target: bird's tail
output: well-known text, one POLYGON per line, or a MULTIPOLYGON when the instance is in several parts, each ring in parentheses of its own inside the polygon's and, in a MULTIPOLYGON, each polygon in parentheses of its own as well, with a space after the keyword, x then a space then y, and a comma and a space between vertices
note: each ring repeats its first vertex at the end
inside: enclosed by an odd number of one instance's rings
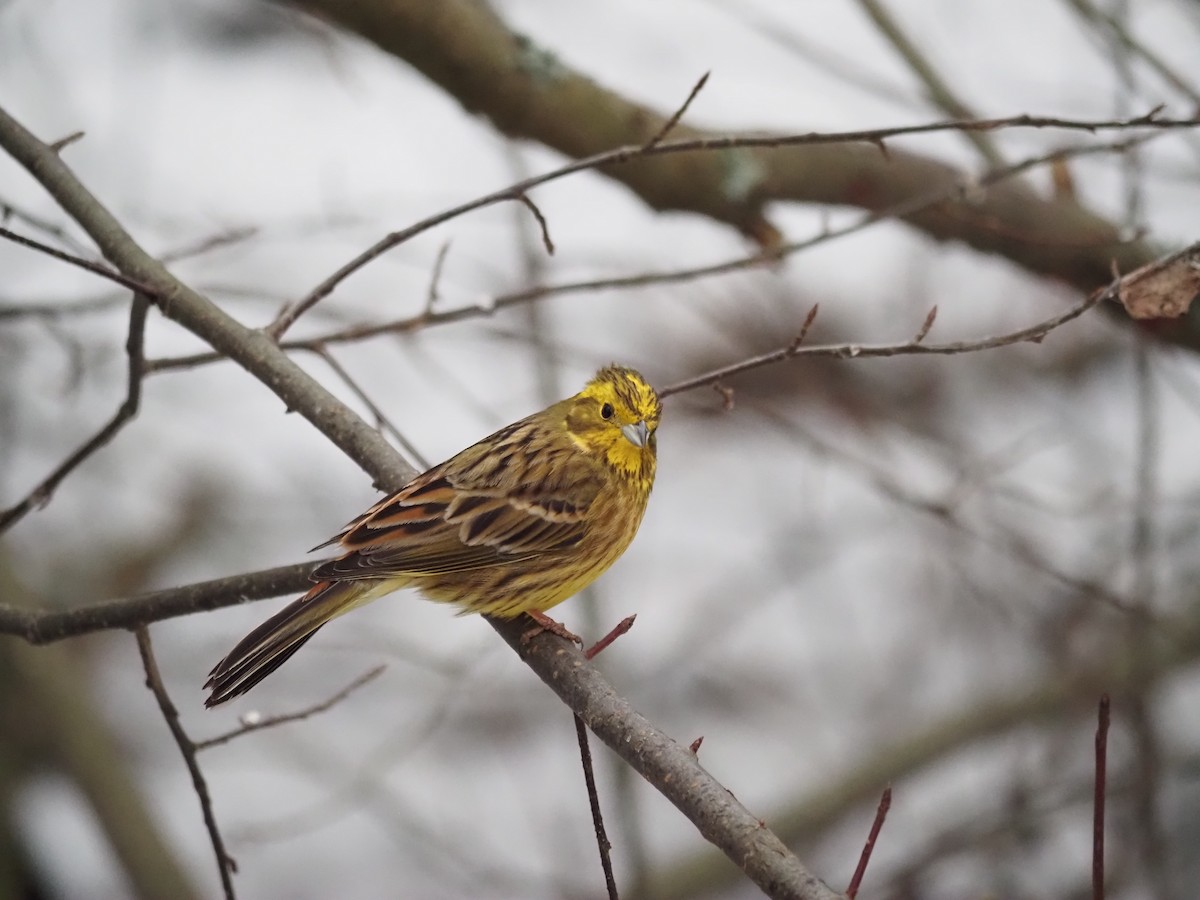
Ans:
POLYGON ((246 692, 285 662, 327 622, 395 588, 395 584, 385 587, 376 581, 319 582, 307 593, 268 619, 248 634, 213 668, 205 685, 212 692, 205 702, 206 707, 212 707, 246 692))

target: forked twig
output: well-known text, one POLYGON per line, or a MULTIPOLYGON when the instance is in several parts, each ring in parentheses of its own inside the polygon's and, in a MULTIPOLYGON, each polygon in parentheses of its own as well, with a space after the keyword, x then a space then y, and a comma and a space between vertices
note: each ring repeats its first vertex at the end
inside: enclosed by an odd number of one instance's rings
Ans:
POLYGON ((1127 130, 1135 128, 1172 129, 1193 128, 1200 124, 1200 118, 1170 119, 1161 116, 1161 107, 1156 107, 1144 115, 1122 119, 1086 120, 1027 115, 979 120, 946 120, 909 126, 838 132, 811 132, 801 134, 712 136, 621 147, 575 160, 557 169, 524 179, 507 187, 463 203, 386 235, 331 274, 299 301, 286 307, 265 331, 278 341, 294 322, 336 289, 341 282, 375 259, 417 235, 467 213, 498 203, 522 198, 533 188, 583 171, 624 164, 642 157, 680 153, 707 152, 744 148, 769 148, 828 145, 846 143, 869 143, 883 147, 885 139, 908 135, 930 134, 948 131, 987 132, 1010 128, 1053 128, 1071 131, 1127 130))
POLYGON ((0 512, 0 534, 33 509, 48 502, 57 486, 76 468, 95 452, 105 445, 137 414, 140 403, 142 379, 144 372, 144 336, 149 300, 145 294, 135 292, 131 302, 130 319, 126 345, 128 368, 126 397, 110 420, 106 424, 56 468, 23 499, 16 504, 0 512))
POLYGON ((733 375, 797 357, 829 357, 845 359, 907 355, 952 355, 998 348, 1024 342, 1039 342, 1051 332, 1082 315, 1105 299, 1111 299, 1115 294, 1115 288, 1111 287, 1094 293, 1084 301, 1061 314, 1029 327, 1005 334, 984 339, 938 344, 922 344, 923 335, 919 332, 916 338, 901 344, 881 345, 844 344, 806 347, 797 339, 782 348, 737 362, 659 389, 658 394, 662 397, 721 382, 733 375))
POLYGON ((152 692, 189 770, 215 854, 223 890, 226 900, 235 900, 232 875, 236 870, 236 862, 226 851, 216 820, 206 782, 196 757, 196 747, 182 727, 178 713, 165 688, 154 656, 148 629, 143 625, 134 630, 146 677, 146 683, 152 692))

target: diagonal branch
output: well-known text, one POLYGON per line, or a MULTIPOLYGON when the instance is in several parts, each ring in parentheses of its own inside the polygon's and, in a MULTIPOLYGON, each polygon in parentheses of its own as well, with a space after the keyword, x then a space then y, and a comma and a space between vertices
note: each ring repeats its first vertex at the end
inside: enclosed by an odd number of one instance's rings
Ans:
POLYGON ((806 870, 780 839, 701 766, 696 755, 687 747, 676 742, 635 711, 571 643, 545 633, 527 642, 521 639, 528 625, 519 619, 506 621, 488 618, 489 623, 535 673, 585 722, 589 729, 656 788, 755 883, 770 897, 798 900, 835 900, 839 895, 806 870))
POLYGON ((397 488, 417 473, 394 453, 384 438, 295 364, 266 334, 246 327, 171 274, 162 263, 145 251, 98 200, 87 190, 56 152, 0 107, 0 146, 26 169, 95 242, 103 254, 122 275, 144 285, 151 300, 166 318, 176 322, 246 369, 282 400, 288 409, 297 412, 312 423, 369 474, 379 488, 397 488))

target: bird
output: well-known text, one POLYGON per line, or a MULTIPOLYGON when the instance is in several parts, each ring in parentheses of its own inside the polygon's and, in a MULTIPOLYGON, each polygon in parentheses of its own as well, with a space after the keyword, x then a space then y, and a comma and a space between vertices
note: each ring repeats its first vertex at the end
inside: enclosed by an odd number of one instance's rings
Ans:
POLYGON ((509 620, 528 613, 539 628, 574 637, 544 612, 589 586, 627 550, 643 519, 656 473, 656 432, 663 412, 660 398, 648 381, 634 369, 614 364, 601 368, 579 393, 505 427, 419 475, 350 522, 334 537, 313 550, 337 544, 343 553, 313 570, 314 587, 246 635, 209 673, 205 706, 212 707, 245 693, 285 662, 331 620, 401 588, 415 587, 426 599, 457 605, 460 615, 477 613, 509 620))

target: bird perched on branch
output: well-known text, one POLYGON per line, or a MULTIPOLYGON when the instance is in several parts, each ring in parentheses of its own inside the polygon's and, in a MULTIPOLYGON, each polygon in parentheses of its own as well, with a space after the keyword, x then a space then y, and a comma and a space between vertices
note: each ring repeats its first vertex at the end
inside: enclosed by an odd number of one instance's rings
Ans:
POLYGON ((652 386, 635 370, 613 365, 600 370, 581 392, 504 428, 422 474, 366 511, 323 546, 339 545, 344 554, 313 571, 314 588, 247 634, 209 674, 209 708, 247 691, 281 665, 330 620, 400 588, 415 587, 428 599, 459 605, 461 612, 511 618, 528 613, 543 629, 566 632, 544 612, 587 587, 623 554, 638 530, 652 487, 656 466, 656 432, 662 405, 652 386))

